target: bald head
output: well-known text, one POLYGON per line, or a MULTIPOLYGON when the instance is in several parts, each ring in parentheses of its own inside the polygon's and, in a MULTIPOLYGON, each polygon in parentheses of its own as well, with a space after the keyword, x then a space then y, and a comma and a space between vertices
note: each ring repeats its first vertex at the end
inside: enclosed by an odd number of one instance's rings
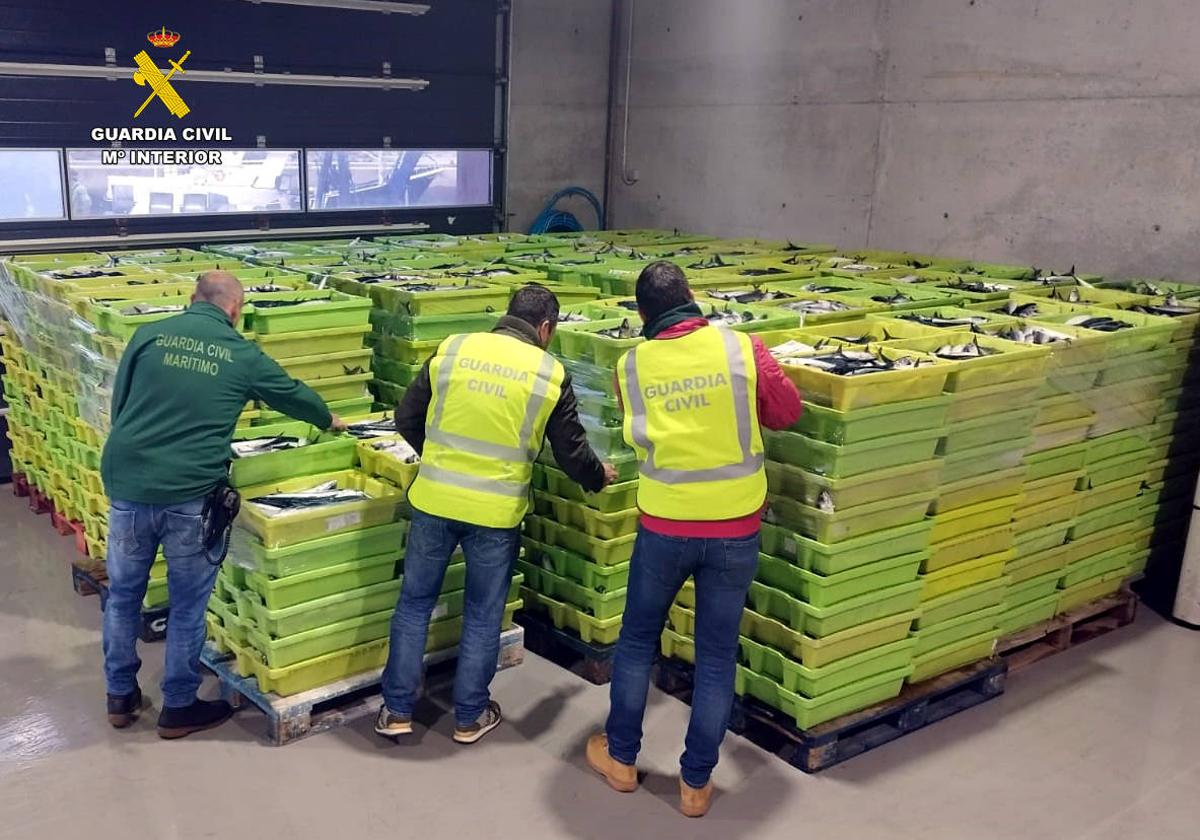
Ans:
POLYGON ((218 270, 209 270, 198 275, 196 288, 192 298, 193 302, 206 302, 215 305, 229 316, 231 323, 236 324, 239 320, 244 300, 244 288, 236 276, 229 272, 218 270))

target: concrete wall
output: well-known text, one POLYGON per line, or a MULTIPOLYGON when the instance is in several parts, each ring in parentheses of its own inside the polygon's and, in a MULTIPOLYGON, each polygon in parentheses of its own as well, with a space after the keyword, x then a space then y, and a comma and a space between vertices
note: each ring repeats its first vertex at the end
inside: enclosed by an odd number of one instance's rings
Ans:
POLYGON ((653 225, 836 241, 847 246, 894 247, 1120 273, 1187 276, 1196 252, 1193 233, 1200 227, 1197 174, 1200 155, 1200 53, 1192 41, 1200 26, 1200 3, 1181 0, 636 0, 628 164, 641 178, 634 186, 616 183, 611 222, 621 226, 653 225))
MULTIPOLYGON (((512 37, 508 207, 510 230, 526 230, 552 193, 571 184, 582 186, 602 197, 607 115, 611 0, 513 0, 513 33, 512 37)), ((563 206, 576 214, 586 226, 594 227, 593 214, 586 203, 569 202, 563 206)))

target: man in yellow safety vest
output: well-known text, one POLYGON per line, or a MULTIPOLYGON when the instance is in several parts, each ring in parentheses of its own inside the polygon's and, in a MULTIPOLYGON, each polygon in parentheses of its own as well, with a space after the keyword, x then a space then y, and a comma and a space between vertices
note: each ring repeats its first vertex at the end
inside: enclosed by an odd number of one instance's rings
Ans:
POLYGON ((695 303, 683 272, 671 262, 657 262, 644 269, 636 284, 636 296, 646 340, 618 362, 618 389, 624 408, 624 437, 639 455, 638 505, 642 514, 631 565, 625 613, 613 667, 610 713, 605 734, 592 735, 587 745, 587 760, 617 791, 630 792, 638 787, 635 763, 640 748, 649 677, 668 610, 689 576, 695 584, 695 686, 685 752, 681 759, 681 809, 687 816, 702 817, 708 810, 713 788, 711 777, 732 706, 740 618, 757 565, 760 518, 767 492, 761 426, 779 430, 795 423, 802 409, 799 394, 759 339, 708 323, 695 303))
POLYGON ((501 707, 490 699, 489 686, 495 672, 505 600, 519 548, 519 526, 528 509, 533 462, 548 439, 558 465, 587 491, 596 492, 612 481, 616 471, 596 458, 582 428, 568 374, 546 350, 557 326, 559 307, 556 297, 543 286, 531 285, 518 290, 493 332, 451 336, 443 342, 408 390, 396 413, 397 429, 423 457, 409 494, 413 518, 405 554, 403 586, 391 629, 390 651, 382 682, 384 700, 375 731, 389 737, 412 733, 412 709, 419 695, 429 624, 452 552, 461 544, 467 564, 464 609, 454 689, 455 742, 473 744, 501 723, 501 707))

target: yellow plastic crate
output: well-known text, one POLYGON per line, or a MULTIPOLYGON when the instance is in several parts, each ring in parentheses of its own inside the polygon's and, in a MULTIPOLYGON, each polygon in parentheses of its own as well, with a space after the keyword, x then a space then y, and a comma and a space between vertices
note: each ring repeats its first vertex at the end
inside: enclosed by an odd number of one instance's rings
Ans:
POLYGON ((1004 567, 1013 557, 1012 549, 1000 552, 950 566, 922 575, 922 603, 971 586, 1000 578, 1004 575, 1004 567))
POLYGON ((812 367, 796 365, 782 365, 783 370, 809 400, 842 411, 937 396, 942 393, 950 368, 949 364, 920 353, 895 351, 889 349, 884 351, 889 359, 911 358, 921 361, 921 366, 852 377, 840 376, 812 367))
POLYGON ((351 470, 322 474, 268 484, 248 487, 242 489, 243 506, 237 524, 256 535, 268 548, 278 548, 313 539, 390 523, 398 518, 403 493, 400 489, 372 478, 361 472, 351 470), (281 492, 296 492, 310 489, 330 481, 336 482, 338 489, 356 489, 367 493, 370 498, 308 510, 299 510, 269 517, 252 502, 255 497, 281 492))

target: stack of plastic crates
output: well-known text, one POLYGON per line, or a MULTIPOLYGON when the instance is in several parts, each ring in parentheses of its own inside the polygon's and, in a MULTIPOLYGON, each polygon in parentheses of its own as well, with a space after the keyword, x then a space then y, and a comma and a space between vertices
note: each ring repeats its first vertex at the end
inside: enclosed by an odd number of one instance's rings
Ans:
POLYGON ((616 365, 622 354, 643 340, 637 335, 616 339, 598 331, 621 326, 621 320, 606 319, 603 304, 584 304, 575 310, 588 320, 561 323, 553 348, 571 378, 581 420, 590 444, 601 460, 615 465, 617 481, 597 494, 586 493, 554 463, 552 451, 546 447, 534 469, 534 509, 524 523, 523 558, 518 567, 525 573, 524 603, 528 611, 545 614, 556 627, 575 633, 587 644, 604 645, 615 643, 620 632, 639 513, 637 509, 637 461, 623 439, 623 415, 616 396, 616 365))
MULTIPOLYGON (((926 352, 951 367, 945 382, 945 422, 937 450, 942 466, 937 496, 931 505, 931 552, 921 568, 922 603, 914 679, 924 679, 988 656, 1003 625, 1005 592, 1028 547, 1026 532, 1013 523, 1025 472, 1021 462, 1031 442, 1030 430, 1037 410, 1033 402, 1044 381, 1049 351, 970 331, 970 326, 935 327, 930 324, 959 321, 950 313, 934 309, 939 315, 914 319, 872 316, 873 323, 888 336, 917 329, 932 330, 931 335, 883 341, 878 347, 926 352)), ((928 316, 932 313, 918 309, 914 314, 928 316)))
MULTIPOLYGON (((219 651, 234 654, 240 674, 257 678, 261 690, 286 696, 359 672, 381 667, 386 659, 388 630, 401 584, 396 572, 408 526, 398 518, 403 493, 353 469, 345 469, 241 487, 244 509, 235 526, 229 556, 218 575, 207 618, 209 635, 219 651), (336 488, 363 490, 369 498, 275 514, 252 500, 271 493, 307 490, 332 483, 336 488)), ((308 447, 244 459, 245 474, 309 469, 332 458, 347 464, 355 460, 354 440, 320 453, 319 438, 308 447)))
MULTIPOLYGON (((921 361, 922 365, 849 378, 782 358, 784 369, 806 396, 806 409, 796 427, 782 432, 765 432, 769 495, 757 576, 742 623, 736 690, 788 715, 803 729, 896 696, 914 672, 914 652, 919 641, 910 632, 920 613, 921 584, 917 572, 928 557, 930 530, 925 513, 936 494, 942 466, 934 454, 942 435, 947 402, 941 395, 950 366, 912 351, 895 351, 888 358, 921 361)), ((689 584, 671 610, 662 645, 665 655, 694 660, 694 592, 689 584)), ((786 331, 765 337, 780 355, 801 344, 812 347, 820 338, 800 331, 786 331)))

